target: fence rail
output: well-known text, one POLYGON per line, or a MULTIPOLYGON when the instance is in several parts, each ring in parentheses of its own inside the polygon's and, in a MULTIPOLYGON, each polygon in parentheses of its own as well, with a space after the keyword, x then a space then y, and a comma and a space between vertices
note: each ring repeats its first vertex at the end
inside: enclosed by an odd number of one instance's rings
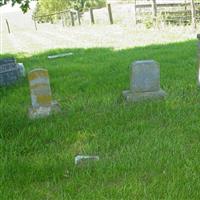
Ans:
MULTIPOLYGON (((135 0, 128 4, 132 7, 132 13, 133 15, 131 19, 134 24, 141 23, 145 23, 145 19, 151 20, 152 24, 157 25, 162 19, 162 22, 170 23, 172 22, 177 23, 192 24, 196 29, 196 25, 199 21, 200 17, 200 0, 196 1, 192 0, 174 1, 173 3, 164 1, 165 2, 161 3, 156 0, 152 0, 146 1, 139 0, 135 1, 135 0)), ((65 10, 65 11, 49 14, 38 16, 33 16, 33 20, 35 21, 36 27, 38 21, 56 16, 62 20, 63 27, 67 24, 66 21, 70 21, 69 25, 74 26, 77 24, 81 25, 81 23, 84 19, 84 14, 74 10, 65 10)), ((122 19, 124 13, 118 12, 114 9, 116 4, 111 4, 109 3, 106 8, 102 11, 107 13, 107 20, 110 24, 119 23, 118 17, 120 16, 122 19)), ((98 20, 96 20, 96 13, 95 13, 97 9, 91 8, 88 10, 90 20, 89 23, 92 24, 98 23, 98 20)))
POLYGON ((135 20, 137 24, 137 22, 141 22, 145 19, 142 17, 142 13, 149 13, 149 18, 151 14, 152 22, 156 25, 158 20, 162 20, 164 22, 181 22, 181 18, 183 19, 184 23, 191 23, 194 28, 196 28, 197 21, 199 17, 200 2, 199 2, 192 0, 187 1, 185 0, 181 2, 176 2, 175 0, 172 4, 171 2, 165 3, 167 2, 161 3, 157 3, 156 0, 150 0, 150 3, 137 4, 136 2, 135 7, 136 12, 135 16, 136 18, 135 20), (167 16, 166 18, 164 17, 167 16))

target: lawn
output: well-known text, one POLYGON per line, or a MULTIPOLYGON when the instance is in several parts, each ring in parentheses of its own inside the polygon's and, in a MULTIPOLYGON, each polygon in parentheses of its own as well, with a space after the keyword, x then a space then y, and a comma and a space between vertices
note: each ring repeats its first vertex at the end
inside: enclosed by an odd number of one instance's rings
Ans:
POLYGON ((169 200, 200 199, 200 91, 196 83, 196 41, 187 41, 187 42, 164 45, 156 45, 117 51, 108 48, 90 49, 60 49, 33 55, 16 54, 17 62, 23 62, 28 71, 36 67, 48 68, 53 96, 61 105, 62 113, 42 119, 32 120, 28 119, 27 113, 30 102, 28 79, 21 80, 17 85, 0 89, 0 108, 1 112, 0 119, 0 155, 1 159, 0 166, 0 199, 27 200, 116 200, 165 199, 169 200), (122 91, 129 88, 129 67, 132 61, 142 59, 153 59, 161 63, 161 86, 168 94, 166 100, 131 104, 126 104, 121 95, 122 91), (78 154, 100 155, 100 161, 78 167, 74 165, 74 156, 78 154), (46 59, 49 54, 68 51, 74 52, 74 56, 52 60, 46 59))

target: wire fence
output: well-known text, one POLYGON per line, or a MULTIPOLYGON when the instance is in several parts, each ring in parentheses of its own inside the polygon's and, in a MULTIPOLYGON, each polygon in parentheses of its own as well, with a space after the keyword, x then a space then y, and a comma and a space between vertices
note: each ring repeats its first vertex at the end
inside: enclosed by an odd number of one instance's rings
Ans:
POLYGON ((82 13, 75 10, 66 10, 64 11, 41 16, 33 16, 34 23, 37 31, 37 23, 50 23, 54 24, 60 22, 64 28, 66 26, 71 26, 93 24, 118 24, 122 23, 131 24, 144 24, 148 27, 155 26, 161 23, 167 24, 182 25, 191 25, 195 28, 200 21, 200 0, 151 0, 133 0, 120 3, 120 1, 109 0, 113 3, 108 3, 106 8, 97 9, 91 8, 86 12, 82 13))

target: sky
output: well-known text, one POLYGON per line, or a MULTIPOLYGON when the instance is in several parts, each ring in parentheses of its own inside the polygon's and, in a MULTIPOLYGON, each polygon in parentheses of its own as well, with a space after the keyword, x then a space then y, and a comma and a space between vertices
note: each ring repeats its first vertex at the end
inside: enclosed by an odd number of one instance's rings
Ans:
MULTIPOLYGON (((19 5, 17 3, 16 5, 12 7, 11 3, 8 3, 8 4, 1 7, 0 8, 0 13, 2 14, 16 12, 22 12, 19 5)), ((31 2, 30 4, 30 8, 33 10, 35 8, 36 4, 36 2, 31 2)))

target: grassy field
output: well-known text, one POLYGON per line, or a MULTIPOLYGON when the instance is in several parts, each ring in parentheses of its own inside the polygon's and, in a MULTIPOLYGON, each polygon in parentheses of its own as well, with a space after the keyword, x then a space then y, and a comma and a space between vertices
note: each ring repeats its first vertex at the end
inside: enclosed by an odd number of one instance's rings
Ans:
POLYGON ((169 200, 200 199, 200 133, 200 92, 196 84, 196 41, 163 45, 156 45, 117 51, 108 48, 90 49, 61 49, 29 56, 21 54, 16 54, 18 62, 23 62, 27 70, 40 66, 48 69, 50 77, 53 96, 60 104, 63 112, 45 119, 29 120, 27 116, 27 111, 30 104, 30 98, 27 78, 23 80, 15 86, 0 89, 0 107, 1 113, 0 128, 0 172, 1 180, 0 199, 5 200, 9 199, 20 200, 84 200, 117 200, 164 199, 169 200), (161 101, 130 104, 126 104, 120 93, 129 87, 129 66, 131 62, 139 59, 154 59, 161 63, 161 86, 168 94, 166 101, 161 101), (85 154, 100 155, 100 161, 92 164, 79 167, 74 165, 74 158, 75 154, 85 154), (49 61, 46 57, 51 53, 65 52, 67 51, 74 52, 74 56, 49 61))

